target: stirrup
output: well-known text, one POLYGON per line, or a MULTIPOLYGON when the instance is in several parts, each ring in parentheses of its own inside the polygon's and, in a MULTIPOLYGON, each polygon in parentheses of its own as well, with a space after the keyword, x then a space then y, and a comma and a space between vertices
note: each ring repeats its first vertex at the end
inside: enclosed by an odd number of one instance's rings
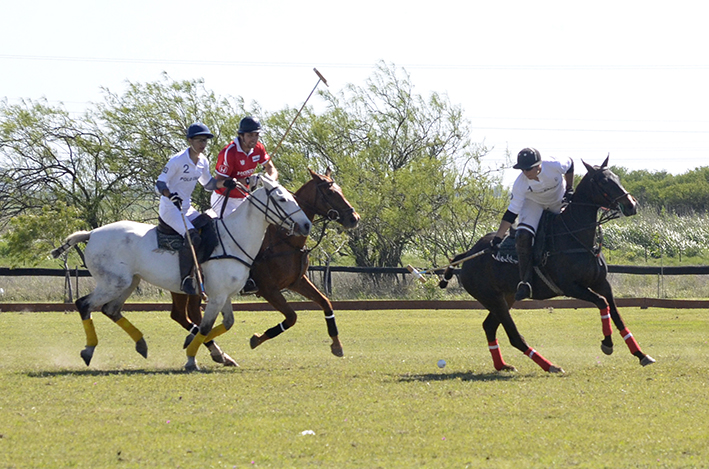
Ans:
POLYGON ((249 277, 246 282, 240 293, 242 295, 246 295, 253 294, 257 292, 258 292, 258 287, 255 282, 251 277, 249 277))
POLYGON ((196 287, 196 283, 194 277, 188 276, 183 279, 181 286, 181 289, 185 294, 190 295, 197 295, 198 293, 196 287))
POLYGON ((517 290, 515 294, 515 301, 519 301, 528 298, 532 298, 532 288, 529 282, 522 281, 518 283, 517 290))

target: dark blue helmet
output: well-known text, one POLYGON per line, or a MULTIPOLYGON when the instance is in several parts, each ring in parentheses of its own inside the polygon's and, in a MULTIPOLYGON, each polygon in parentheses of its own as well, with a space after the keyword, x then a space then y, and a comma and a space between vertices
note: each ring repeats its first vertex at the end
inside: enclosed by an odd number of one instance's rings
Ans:
POLYGON ((213 138, 213 135, 205 124, 197 122, 191 125, 190 125, 188 129, 186 134, 186 138, 189 139, 193 138, 197 136, 203 135, 210 139, 213 138))
POLYGON ((523 170, 528 170, 541 164, 541 156, 539 151, 533 148, 525 148, 519 152, 517 156, 517 164, 514 165, 513 168, 523 170))
POLYGON ((258 118, 249 116, 243 118, 240 122, 238 132, 240 134, 254 132, 261 132, 262 127, 258 118))

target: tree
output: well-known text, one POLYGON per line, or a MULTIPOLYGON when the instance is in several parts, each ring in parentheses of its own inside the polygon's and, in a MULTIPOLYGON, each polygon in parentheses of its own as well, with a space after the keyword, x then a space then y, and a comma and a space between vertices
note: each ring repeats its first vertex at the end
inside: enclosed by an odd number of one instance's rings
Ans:
POLYGON ((444 248, 421 249, 426 256, 449 255, 467 243, 450 243, 450 239, 467 240, 471 237, 468 221, 489 218, 489 207, 479 210, 486 201, 492 200, 496 179, 480 169, 480 159, 486 152, 485 147, 471 144, 469 123, 464 119, 462 109, 451 104, 445 96, 434 93, 427 99, 415 94, 407 72, 380 62, 364 88, 351 85, 337 95, 325 92, 319 93, 327 102, 327 112, 316 117, 307 109, 303 117, 308 123, 292 131, 291 143, 282 147, 284 152, 295 155, 307 164, 321 168, 329 165, 334 169, 351 202, 362 215, 359 228, 348 232, 350 252, 359 266, 400 266, 403 254, 416 243, 435 243, 444 248), (441 217, 452 223, 445 225, 452 230, 441 234, 441 217), (452 226, 458 212, 466 222, 452 226))

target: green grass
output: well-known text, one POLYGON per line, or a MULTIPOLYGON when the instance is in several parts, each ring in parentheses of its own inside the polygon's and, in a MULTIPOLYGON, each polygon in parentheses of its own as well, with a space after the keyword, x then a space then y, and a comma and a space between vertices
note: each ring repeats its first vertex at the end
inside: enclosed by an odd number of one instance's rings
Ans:
POLYGON ((615 332, 616 353, 607 357, 600 352, 600 322, 597 310, 514 311, 518 327, 533 347, 568 373, 550 376, 500 337, 504 358, 519 369, 519 373, 494 373, 481 326, 483 311, 338 311, 337 317, 346 357, 338 359, 329 353, 329 340, 321 313, 303 312, 296 326, 253 351, 248 347, 248 337, 282 320, 278 313, 238 313, 235 327, 219 340, 221 347, 241 364, 231 370, 212 363, 204 349, 197 355, 203 372, 182 373, 184 332, 162 312, 127 313, 130 320, 144 332, 150 349, 147 361, 135 353, 131 339, 103 315, 94 315, 100 343, 88 369, 78 356, 86 340, 77 313, 0 313, 0 326, 4 339, 0 353, 0 468, 198 467, 202 468, 287 467, 370 468, 452 467, 517 468, 579 467, 584 468, 709 467, 709 388, 707 384, 709 320, 706 310, 628 309, 620 311, 643 349, 658 361, 654 366, 642 368, 615 332), (449 363, 443 370, 435 365, 442 357, 449 363))

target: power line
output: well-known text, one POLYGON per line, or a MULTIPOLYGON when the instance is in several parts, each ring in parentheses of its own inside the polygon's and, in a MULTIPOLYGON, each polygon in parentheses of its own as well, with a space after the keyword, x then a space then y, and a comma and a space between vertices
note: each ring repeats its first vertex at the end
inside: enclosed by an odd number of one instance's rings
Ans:
MULTIPOLYGON (((640 64, 630 65, 624 64, 618 65, 604 64, 446 64, 399 64, 403 67, 413 69, 481 70, 709 70, 709 64, 640 64)), ((313 63, 291 62, 266 62, 207 60, 161 59, 150 58, 146 59, 136 58, 102 57, 52 56, 0 54, 0 59, 12 60, 78 62, 126 63, 167 65, 201 65, 253 67, 310 67, 313 63)), ((321 65, 333 68, 370 68, 374 65, 370 63, 325 63, 321 65)))

